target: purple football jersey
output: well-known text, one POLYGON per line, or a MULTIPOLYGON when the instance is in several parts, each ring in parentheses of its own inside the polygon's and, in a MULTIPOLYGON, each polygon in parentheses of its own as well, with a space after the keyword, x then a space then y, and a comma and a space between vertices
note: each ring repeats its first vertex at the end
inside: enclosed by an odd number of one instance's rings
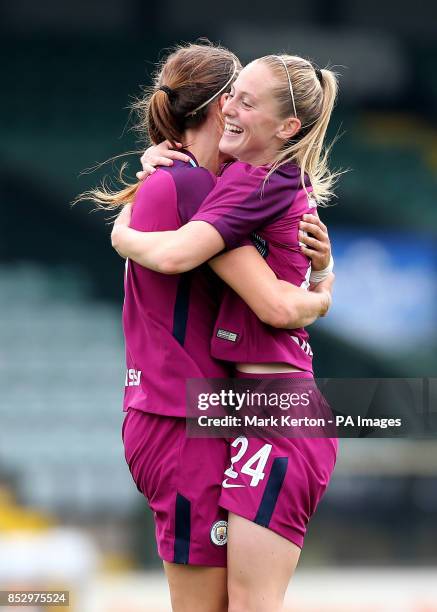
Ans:
MULTIPOLYGON (((298 239, 299 223, 305 213, 316 213, 315 202, 309 199, 301 184, 299 166, 290 163, 283 165, 265 181, 268 167, 253 167, 238 161, 225 169, 216 186, 192 219, 210 222, 221 234, 228 248, 250 243, 245 238, 248 232, 252 232, 251 239, 279 279, 287 281, 297 286, 307 286, 311 269, 311 260, 301 252, 298 239), (267 225, 260 226, 260 219, 267 219, 267 225)), ((232 362, 253 363, 287 363, 307 372, 312 372, 312 351, 308 341, 308 334, 304 329, 280 330, 263 324, 235 292, 226 287, 212 338, 211 350, 214 357, 232 362)), ((306 187, 310 193, 311 187, 307 178, 306 187)))
MULTIPOLYGON (((187 273, 178 275, 164 275, 147 269, 132 261, 128 261, 125 280, 125 298, 123 310, 123 326, 125 335, 127 368, 125 384, 124 412, 130 407, 158 414, 172 416, 185 416, 185 382, 187 378, 208 377, 226 377, 230 374, 225 363, 215 360, 210 353, 210 339, 218 309, 221 293, 221 282, 206 265, 187 273)), ((141 231, 155 231, 174 230, 187 223, 216 183, 216 177, 203 168, 178 161, 172 167, 159 169, 140 186, 136 196, 132 214, 131 227, 141 231)))

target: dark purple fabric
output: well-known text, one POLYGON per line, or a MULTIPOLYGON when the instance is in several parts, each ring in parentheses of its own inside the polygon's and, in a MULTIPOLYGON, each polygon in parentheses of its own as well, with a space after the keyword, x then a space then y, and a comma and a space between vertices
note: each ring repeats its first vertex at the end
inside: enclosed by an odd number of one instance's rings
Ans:
MULTIPOLYGON (((218 308, 221 286, 216 277, 208 270, 200 268, 184 275, 163 275, 147 269, 129 260, 127 266, 125 284, 125 299, 123 311, 123 324, 125 336, 127 369, 125 384, 124 411, 131 407, 150 412, 171 416, 185 416, 185 382, 187 378, 226 377, 229 373, 227 367, 210 356, 210 338, 218 308)), ((172 167, 159 169, 143 183, 137 193, 132 215, 131 227, 143 231, 177 230, 191 215, 192 211, 198 208, 215 183, 215 177, 206 170, 178 161, 172 167)))
POLYGON ((286 164, 273 174, 265 181, 268 171, 267 166, 257 167, 241 162, 234 162, 225 168, 222 175, 218 178, 216 187, 210 192, 197 213, 193 216, 192 221, 201 220, 209 223, 214 226, 221 235, 228 249, 236 248, 253 231, 272 223, 287 213, 293 202, 300 187, 300 170, 295 164, 286 164))

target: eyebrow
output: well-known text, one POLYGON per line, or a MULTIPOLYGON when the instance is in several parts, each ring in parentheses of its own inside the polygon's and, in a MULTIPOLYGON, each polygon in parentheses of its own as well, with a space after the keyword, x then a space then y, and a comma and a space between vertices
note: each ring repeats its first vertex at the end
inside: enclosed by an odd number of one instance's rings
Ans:
MULTIPOLYGON (((238 93, 243 96, 247 96, 253 99, 253 100, 258 101, 257 97, 253 94, 250 93, 243 90, 238 90, 238 93)), ((233 87, 235 91, 235 85, 231 86, 233 87)))

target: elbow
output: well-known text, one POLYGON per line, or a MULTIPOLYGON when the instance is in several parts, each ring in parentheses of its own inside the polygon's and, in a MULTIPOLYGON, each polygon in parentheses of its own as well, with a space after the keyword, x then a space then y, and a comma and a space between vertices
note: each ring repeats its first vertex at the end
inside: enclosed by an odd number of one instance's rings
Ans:
POLYGON ((156 265, 156 271, 163 274, 169 275, 173 275, 181 273, 184 271, 182 267, 177 259, 173 257, 165 257, 165 256, 161 258, 157 258, 156 265))
POLYGON ((199 255, 192 251, 192 249, 186 247, 183 241, 175 239, 163 244, 156 253, 157 270, 164 274, 172 275, 184 273, 192 270, 200 265, 204 262, 204 259, 199 258, 199 255))
POLYGON ((258 316, 262 322, 275 328, 282 329, 291 329, 299 327, 298 315, 296 309, 289 305, 284 304, 279 301, 274 303, 268 304, 258 316))
POLYGON ((173 249, 168 249, 164 248, 161 252, 156 254, 156 271, 168 275, 173 275, 182 273, 188 271, 190 268, 185 260, 178 252, 173 249))

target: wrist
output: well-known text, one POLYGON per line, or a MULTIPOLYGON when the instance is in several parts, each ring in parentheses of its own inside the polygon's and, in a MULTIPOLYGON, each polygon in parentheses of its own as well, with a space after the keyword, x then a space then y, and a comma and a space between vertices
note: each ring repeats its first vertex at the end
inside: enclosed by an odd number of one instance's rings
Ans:
POLYGON ((315 285, 321 282, 326 279, 333 270, 334 266, 334 261, 331 253, 329 264, 322 270, 312 270, 310 276, 310 283, 315 285))

